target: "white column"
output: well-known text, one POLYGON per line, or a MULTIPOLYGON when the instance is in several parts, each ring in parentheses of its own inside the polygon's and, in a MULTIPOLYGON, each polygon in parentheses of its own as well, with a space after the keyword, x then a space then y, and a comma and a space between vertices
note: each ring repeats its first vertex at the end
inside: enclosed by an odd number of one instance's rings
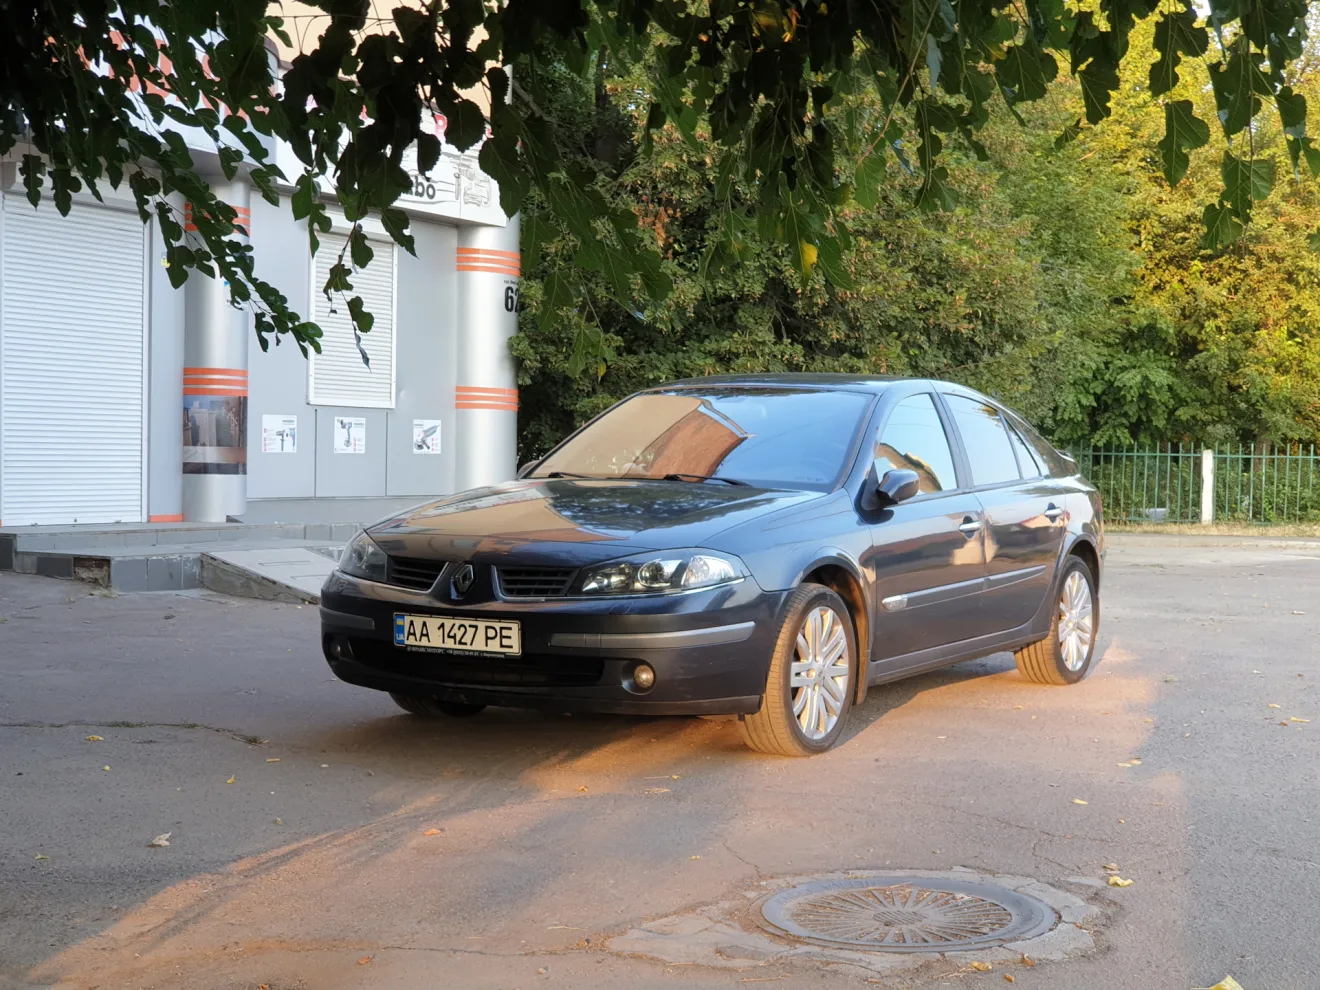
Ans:
MULTIPOLYGON (((183 414, 182 510, 185 521, 224 522, 229 516, 241 516, 246 510, 248 372, 247 362, 249 323, 247 311, 232 306, 227 280, 193 271, 184 286, 185 300, 183 414)), ((239 178, 232 182, 212 182, 216 197, 237 209, 240 238, 250 235, 250 191, 246 180, 239 178)))
POLYGON ((1207 449, 1203 449, 1201 457, 1202 488, 1201 503, 1201 524, 1208 524, 1213 522, 1214 512, 1214 451, 1207 449))
POLYGON ((515 215, 505 227, 477 226, 460 228, 457 251, 458 295, 458 360, 456 396, 455 463, 457 489, 464 490, 512 479, 516 473, 518 399, 515 366, 507 343, 517 330, 517 293, 520 270, 519 221, 515 215))

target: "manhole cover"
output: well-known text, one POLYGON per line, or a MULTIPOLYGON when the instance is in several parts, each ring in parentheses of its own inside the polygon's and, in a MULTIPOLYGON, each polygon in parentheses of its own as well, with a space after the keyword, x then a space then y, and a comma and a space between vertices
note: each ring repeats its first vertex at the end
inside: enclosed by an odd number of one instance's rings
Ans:
POLYGON ((992 946, 1033 937, 1048 931, 1056 922, 1054 911, 1040 901, 989 883, 936 878, 879 876, 853 879, 812 881, 778 893, 764 901, 760 910, 767 926, 778 933, 823 945, 843 945, 890 952, 936 952, 992 946))

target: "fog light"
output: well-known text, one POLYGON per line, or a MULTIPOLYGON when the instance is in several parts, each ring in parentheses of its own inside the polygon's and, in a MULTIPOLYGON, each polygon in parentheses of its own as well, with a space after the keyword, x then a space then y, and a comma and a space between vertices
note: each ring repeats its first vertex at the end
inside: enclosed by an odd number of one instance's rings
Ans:
POLYGON ((330 638, 328 645, 328 651, 331 658, 338 661, 351 662, 353 659, 353 654, 351 646, 348 640, 341 636, 335 636, 330 638))
POLYGON ((655 681, 655 672, 648 664, 640 664, 634 669, 633 676, 633 680, 636 686, 642 690, 647 690, 651 688, 655 681))

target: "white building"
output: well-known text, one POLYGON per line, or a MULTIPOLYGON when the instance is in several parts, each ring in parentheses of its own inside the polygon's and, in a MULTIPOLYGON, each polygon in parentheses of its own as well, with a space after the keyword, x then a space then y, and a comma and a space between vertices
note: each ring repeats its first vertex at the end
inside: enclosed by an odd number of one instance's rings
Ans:
MULTIPOLYGON (((377 256, 353 281, 376 320, 364 342, 371 368, 361 362, 346 313, 333 311, 319 290, 348 230, 341 214, 313 258, 304 223, 295 223, 286 195, 277 209, 253 193, 244 178, 225 182, 206 136, 184 133, 200 167, 214 176, 214 189, 248 224, 258 272, 324 331, 322 354, 305 360, 291 340, 262 353, 247 315, 229 305, 225 283, 193 272, 182 289, 172 289, 164 269, 164 243, 154 221, 143 226, 125 186, 122 199, 77 195, 69 217, 61 217, 48 197, 34 210, 24 197, 16 166, 23 148, 0 160, 0 525, 124 522, 364 520, 416 501, 512 476, 515 468, 517 390, 507 340, 515 331, 519 228, 500 211, 497 185, 477 166, 475 147, 463 155, 447 145, 439 163, 398 205, 411 215, 416 258, 394 245, 379 224, 367 223, 377 256)), ((292 179, 301 171, 288 148, 279 147, 275 158, 292 179)))

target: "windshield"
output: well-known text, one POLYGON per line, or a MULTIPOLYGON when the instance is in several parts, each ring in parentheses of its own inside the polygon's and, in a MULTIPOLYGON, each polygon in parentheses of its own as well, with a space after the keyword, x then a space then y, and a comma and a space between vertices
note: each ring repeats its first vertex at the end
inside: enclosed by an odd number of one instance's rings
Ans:
POLYGON ((662 479, 670 475, 689 482, 711 477, 769 488, 831 489, 839 481, 872 398, 866 393, 732 387, 641 394, 622 402, 570 439, 538 465, 532 477, 565 476, 662 479))

